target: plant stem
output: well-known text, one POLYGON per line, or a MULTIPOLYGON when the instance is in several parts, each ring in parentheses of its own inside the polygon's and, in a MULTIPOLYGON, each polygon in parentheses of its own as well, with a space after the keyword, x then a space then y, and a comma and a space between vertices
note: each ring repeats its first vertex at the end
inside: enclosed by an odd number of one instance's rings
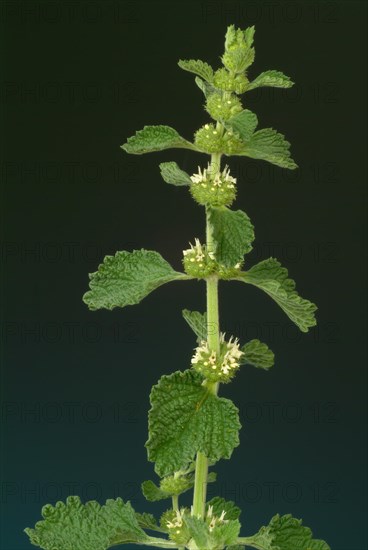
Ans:
POLYGON ((144 545, 162 548, 179 548, 177 544, 173 541, 166 539, 154 537, 149 536, 147 539, 138 542, 132 541, 128 541, 124 539, 120 541, 113 542, 110 546, 112 547, 119 546, 123 544, 126 544, 130 542, 134 544, 144 545))
POLYGON ((162 539, 154 537, 149 537, 149 539, 146 543, 146 541, 140 541, 139 544, 158 547, 163 548, 178 548, 178 544, 173 541, 168 540, 166 539, 162 539))
MULTIPOLYGON (((209 348, 219 354, 220 343, 219 334, 219 318, 218 295, 218 279, 217 275, 211 275, 206 280, 207 306, 207 339, 209 348)), ((192 515, 203 518, 205 513, 206 494, 207 490, 208 464, 208 459, 202 452, 198 452, 196 460, 195 478, 192 515)), ((210 220, 210 211, 206 206, 206 242, 207 252, 214 251, 214 246, 213 229, 210 220)), ((211 155, 211 170, 214 172, 220 171, 221 153, 211 155)), ((219 383, 211 383, 207 381, 206 385, 209 391, 216 395, 218 391, 219 383)))
POLYGON ((172 498, 172 506, 173 510, 177 511, 178 509, 179 511, 178 499, 178 495, 173 495, 172 498))

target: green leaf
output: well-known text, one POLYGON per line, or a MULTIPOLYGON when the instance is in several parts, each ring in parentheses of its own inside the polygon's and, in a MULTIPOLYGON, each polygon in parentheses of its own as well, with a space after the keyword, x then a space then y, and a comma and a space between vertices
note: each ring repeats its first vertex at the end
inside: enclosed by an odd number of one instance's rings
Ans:
POLYGON ((152 502, 170 498, 169 494, 161 490, 153 481, 149 480, 143 482, 141 486, 143 495, 147 500, 152 502))
POLYGON ((162 529, 161 529, 157 523, 156 519, 152 514, 148 513, 137 513, 136 511, 136 518, 138 523, 141 528, 160 532, 166 532, 162 529))
POLYGON ((255 80, 249 83, 247 90, 248 91, 255 88, 269 86, 267 87, 288 88, 293 87, 294 83, 290 78, 279 71, 274 70, 270 70, 261 73, 255 80))
POLYGON ((247 44, 249 48, 253 45, 254 36, 255 32, 255 26, 250 26, 252 27, 247 27, 244 32, 244 37, 247 44))
POLYGON ((272 519, 269 525, 261 528, 257 534, 251 537, 242 537, 238 541, 257 549, 266 550, 331 550, 329 546, 324 540, 312 539, 313 535, 311 529, 302 525, 302 520, 294 518, 289 514, 281 516, 277 513, 272 519))
POLYGON ((211 546, 208 548, 222 548, 225 546, 234 544, 237 540, 240 530, 241 526, 239 520, 231 520, 226 523, 218 525, 216 525, 212 532, 210 538, 211 546))
POLYGON ((194 540, 198 549, 202 550, 208 548, 208 530, 207 526, 203 520, 194 516, 189 516, 185 515, 184 518, 185 523, 189 531, 191 536, 194 540))
POLYGON ((216 260, 227 267, 232 267, 243 259, 244 254, 249 253, 252 249, 252 243, 254 239, 254 230, 250 220, 246 213, 240 210, 234 211, 224 206, 219 208, 212 207, 210 211, 210 222, 213 227, 213 232, 215 243, 215 252, 216 260))
POLYGON ((238 519, 240 517, 241 511, 239 507, 235 505, 234 501, 227 501, 221 497, 215 497, 206 503, 206 513, 210 505, 213 509, 213 514, 216 516, 220 516, 223 510, 226 512, 225 519, 234 520, 238 519))
POLYGON ((230 545, 232 546, 228 546, 227 545, 226 550, 245 550, 245 546, 239 545, 230 545))
POLYGON ((266 160, 267 161, 278 166, 289 169, 293 169, 297 168, 297 164, 293 160, 290 155, 290 143, 286 141, 284 136, 271 128, 265 128, 254 133, 251 137, 249 141, 245 144, 243 149, 233 154, 243 156, 247 156, 256 159, 266 160))
POLYGON ((274 353, 270 350, 266 344, 262 343, 257 339, 253 339, 244 345, 240 350, 245 354, 240 358, 241 364, 249 364, 255 367, 267 370, 274 365, 274 353))
POLYGON ((195 74, 202 78, 206 81, 210 83, 213 81, 213 70, 211 66, 207 63, 200 60, 179 60, 178 64, 180 68, 187 71, 195 74))
POLYGON ((229 399, 219 398, 202 385, 203 377, 198 373, 192 370, 187 370, 183 372, 177 371, 170 375, 162 377, 157 385, 153 387, 150 396, 151 408, 149 412, 149 438, 145 445, 148 451, 148 459, 155 462, 155 469, 159 476, 163 476, 171 474, 178 470, 186 468, 198 451, 203 452, 210 460, 215 462, 221 458, 230 458, 233 450, 239 443, 238 432, 241 426, 238 415, 238 409, 229 399))
POLYGON ((137 131, 134 136, 128 138, 126 143, 121 146, 127 153, 136 154, 141 154, 173 148, 185 148, 194 150, 198 150, 194 145, 180 136, 176 130, 168 126, 162 125, 155 126, 146 126, 141 130, 137 131))
POLYGON ((210 95, 214 93, 219 93, 219 96, 221 93, 217 88, 205 81, 201 79, 197 76, 196 78, 195 76, 195 82, 200 89, 203 93, 206 98, 210 95))
POLYGON ((182 310, 182 314, 185 320, 196 335, 197 337, 197 343, 199 343, 203 340, 207 340, 207 314, 205 313, 202 314, 196 311, 191 311, 187 309, 182 310))
POLYGON ((180 169, 176 162, 164 162, 159 165, 161 173, 161 175, 165 182, 177 186, 186 186, 191 185, 192 182, 189 175, 184 171, 180 169))
POLYGON ((278 514, 273 517, 269 525, 271 533, 273 537, 272 544, 272 550, 295 550, 296 547, 299 550, 330 550, 329 544, 322 540, 312 539, 313 535, 311 529, 305 526, 302 526, 302 520, 294 518, 289 514, 282 516, 278 514))
POLYGON ((236 279, 253 285, 265 291, 284 311, 291 320, 299 327, 302 332, 307 332, 309 328, 316 325, 315 313, 317 306, 313 303, 300 297, 295 289, 295 282, 288 278, 288 272, 286 268, 282 267, 279 261, 274 258, 270 258, 255 265, 248 271, 244 272, 236 279))
POLYGON ((258 120, 256 115, 248 109, 244 109, 244 110, 227 120, 224 124, 228 130, 230 127, 234 131, 238 133, 241 138, 245 141, 249 141, 251 138, 258 124, 258 120))
MULTIPOLYGON (((215 472, 209 472, 207 478, 207 483, 211 483, 216 481, 217 477, 217 473, 215 472)), ((194 480, 194 475, 193 477, 193 482, 194 480)))
POLYGON ((245 543, 246 547, 250 547, 254 548, 258 550, 279 550, 279 548, 273 546, 273 541, 274 535, 273 535, 269 526, 265 527, 261 527, 258 533, 250 537, 241 537, 241 542, 245 543))
POLYGON ((105 550, 115 543, 145 543, 149 538, 139 525, 134 511, 129 502, 125 503, 119 498, 115 500, 107 500, 106 504, 102 506, 95 501, 90 501, 83 505, 78 497, 67 497, 66 503, 57 502, 55 507, 48 505, 44 506, 42 510, 43 520, 36 523, 35 529, 26 528, 25 532, 29 536, 31 543, 46 550, 105 550))
POLYGON ((131 252, 124 251, 118 252, 113 256, 106 256, 96 272, 89 274, 90 282, 90 290, 84 294, 83 300, 91 310, 105 308, 110 310, 116 307, 124 307, 128 305, 133 305, 138 303, 153 290, 166 283, 171 281, 190 278, 184 274, 174 271, 170 265, 163 259, 159 253, 142 249, 131 252))

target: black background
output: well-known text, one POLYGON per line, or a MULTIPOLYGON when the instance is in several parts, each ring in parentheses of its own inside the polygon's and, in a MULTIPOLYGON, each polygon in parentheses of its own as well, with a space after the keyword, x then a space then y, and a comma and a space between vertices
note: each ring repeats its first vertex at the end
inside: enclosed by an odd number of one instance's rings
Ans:
POLYGON ((2 270, 4 274, 2 332, 2 508, 1 549, 18 550, 31 547, 21 529, 39 520, 41 506, 79 493, 83 500, 123 496, 139 511, 161 512, 166 505, 146 503, 140 492, 140 482, 155 476, 146 458, 148 391, 162 374, 188 367, 195 341, 179 312, 184 308, 204 310, 204 283, 171 283, 148 296, 139 306, 113 311, 89 312, 81 298, 88 286, 88 276, 106 255, 122 249, 145 248, 159 251, 176 269, 181 269, 182 250, 204 234, 203 209, 194 204, 186 189, 170 187, 161 180, 158 163, 173 160, 191 174, 207 157, 186 150, 170 150, 143 156, 128 156, 119 146, 146 124, 168 124, 190 141, 195 130, 209 120, 193 76, 176 66, 179 59, 200 58, 218 68, 227 24, 243 27, 255 24, 256 61, 248 73, 253 78, 266 69, 281 69, 297 83, 291 90, 263 89, 244 95, 245 105, 257 113, 260 127, 274 127, 286 135, 299 170, 289 171, 240 157, 225 158, 238 180, 239 193, 235 206, 246 211, 255 225, 256 243, 246 265, 272 255, 280 259, 295 280, 300 293, 318 304, 318 327, 305 334, 299 333, 266 294, 237 283, 220 284, 221 329, 242 339, 261 338, 275 351, 277 363, 270 373, 244 367, 234 383, 220 390, 238 405, 243 426, 240 445, 230 460, 217 464, 218 481, 209 487, 209 494, 235 500, 242 509, 242 535, 251 534, 278 512, 298 516, 335 550, 364 550, 365 408, 365 247, 365 14, 365 2, 124 2, 118 1, 28 2, 2 1, 3 34, 2 119, 6 135, 2 163, 2 270))

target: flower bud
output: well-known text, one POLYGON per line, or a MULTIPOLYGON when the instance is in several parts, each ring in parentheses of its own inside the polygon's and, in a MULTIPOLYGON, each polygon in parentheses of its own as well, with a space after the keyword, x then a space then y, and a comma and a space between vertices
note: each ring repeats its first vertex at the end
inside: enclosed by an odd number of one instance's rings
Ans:
POLYGON ((215 92, 208 96, 205 108, 212 118, 218 121, 223 120, 227 120, 236 114, 243 110, 241 102, 237 96, 233 95, 227 98, 223 98, 221 94, 215 92))
POLYGON ((219 68, 214 74, 214 86, 224 91, 233 92, 240 94, 244 93, 248 89, 249 81, 245 75, 246 74, 242 74, 230 75, 226 68, 219 68))
POLYGON ((222 152, 223 145, 221 133, 215 128, 214 124, 206 124, 198 130, 196 132, 194 136, 194 144, 200 149, 210 154, 222 152))
POLYGON ((252 47, 254 32, 254 27, 249 27, 244 31, 240 29, 235 29, 234 24, 228 27, 225 39, 225 52, 222 58, 222 62, 227 69, 233 73, 242 73, 254 62, 255 52, 252 47))

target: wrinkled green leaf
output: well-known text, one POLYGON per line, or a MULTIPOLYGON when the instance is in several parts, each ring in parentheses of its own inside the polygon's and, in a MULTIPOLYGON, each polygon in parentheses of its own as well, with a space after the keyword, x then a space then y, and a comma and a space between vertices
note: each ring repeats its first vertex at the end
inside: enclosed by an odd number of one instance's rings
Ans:
POLYGON ((330 550, 329 544, 322 540, 312 539, 313 535, 311 529, 305 526, 302 526, 302 520, 294 518, 289 514, 282 516, 278 514, 273 517, 269 525, 273 538, 272 542, 273 546, 272 550, 295 550, 296 548, 299 550, 330 550))
POLYGON ((136 511, 136 518, 138 523, 141 528, 160 532, 165 532, 164 530, 160 528, 155 517, 152 514, 148 513, 137 513, 136 511))
POLYGON ((229 520, 227 523, 216 525, 212 532, 210 534, 210 538, 211 544, 210 548, 222 548, 225 546, 234 544, 237 540, 240 530, 241 526, 239 520, 229 520))
POLYGON ((233 450, 239 443, 238 432, 241 426, 238 415, 238 409, 230 400, 217 397, 202 386, 203 377, 192 369, 183 372, 177 371, 170 375, 162 377, 157 385, 153 387, 150 396, 151 408, 149 412, 149 438, 145 445, 148 451, 148 459, 156 463, 155 469, 159 476, 169 475, 180 469, 185 469, 198 451, 202 452, 212 461, 216 461, 222 458, 230 458, 233 450))
POLYGON ((176 130, 168 126, 163 125, 149 126, 145 125, 143 129, 136 132, 134 136, 128 138, 126 143, 121 146, 122 149, 131 154, 141 154, 173 148, 185 148, 193 150, 197 150, 194 145, 180 136, 176 130))
POLYGON ((124 251, 118 252, 113 256, 106 256, 96 272, 89 274, 90 280, 90 290, 84 294, 83 300, 91 310, 105 308, 110 310, 116 307, 123 307, 139 303, 142 299, 155 289, 168 282, 188 278, 185 274, 174 271, 170 265, 163 259, 159 253, 142 249, 131 252, 124 251))
POLYGON ((269 525, 261 528, 257 534, 251 537, 242 537, 238 541, 244 543, 248 546, 258 549, 263 550, 331 550, 329 546, 324 540, 312 539, 313 535, 311 529, 302 525, 302 520, 294 518, 289 514, 281 516, 277 513, 272 519, 269 525))
POLYGON ((244 109, 244 110, 230 118, 224 123, 227 129, 233 129, 233 131, 238 133, 241 138, 245 141, 249 141, 251 138, 258 124, 258 120, 256 115, 248 109, 244 109))
POLYGON ((241 537, 240 541, 246 544, 246 548, 252 547, 258 550, 279 550, 277 547, 273 546, 273 540, 274 536, 272 533, 270 526, 262 527, 259 532, 254 535, 250 537, 241 537))
POLYGON ((143 495, 147 500, 152 502, 170 498, 170 494, 167 493, 161 490, 153 481, 149 480, 143 482, 141 486, 143 495))
POLYGON ((307 332, 309 328, 316 325, 315 313, 317 306, 313 303, 300 297, 295 289, 295 282, 288 278, 288 272, 286 268, 282 267, 279 261, 274 258, 270 258, 255 265, 248 271, 242 273, 237 279, 255 286, 266 292, 284 311, 287 315, 303 332, 307 332))
POLYGON ((203 340, 207 340, 207 314, 205 313, 202 314, 196 311, 190 311, 185 309, 181 312, 184 318, 197 337, 197 343, 199 343, 203 340))
POLYGON ((297 168, 297 164, 293 160, 290 155, 290 144, 282 134, 271 128, 266 128, 258 131, 253 134, 248 142, 244 144, 244 149, 233 154, 243 156, 247 156, 251 158, 264 160, 281 167, 289 169, 293 169, 297 168))
POLYGON ((290 78, 279 71, 274 70, 270 70, 261 73, 256 79, 249 83, 248 90, 260 87, 266 87, 289 88, 293 86, 294 82, 290 78))
POLYGON ((253 45, 255 30, 255 25, 248 27, 244 30, 244 37, 248 47, 251 47, 253 45))
POLYGON ((213 70, 211 66, 207 63, 200 60, 179 60, 178 64, 180 68, 187 71, 195 74, 202 78, 206 81, 210 83, 213 81, 213 70))
POLYGON ((187 526, 191 536, 200 550, 208 548, 208 528, 204 521, 194 516, 184 516, 184 520, 186 525, 187 526))
POLYGON ((267 370, 274 365, 274 353, 270 350, 266 344, 262 343, 257 339, 253 339, 244 345, 241 350, 244 354, 240 360, 241 364, 249 364, 255 367, 267 370))
POLYGON ((215 243, 215 252, 216 260, 227 267, 232 267, 242 260, 244 255, 248 253, 252 250, 252 243, 254 239, 254 229, 249 218, 246 213, 240 210, 234 211, 224 206, 222 207, 212 207, 210 210, 210 222, 213 227, 213 232, 215 243))
POLYGON ((159 165, 162 176, 165 182, 177 186, 189 186, 192 182, 189 175, 184 171, 180 169, 176 162, 164 162, 159 165))
POLYGON ((107 500, 106 504, 102 506, 95 501, 90 501, 83 505, 78 497, 68 497, 66 503, 57 502, 55 507, 48 505, 44 506, 42 510, 43 521, 38 521, 34 529, 26 528, 25 532, 29 536, 31 543, 46 550, 105 550, 114 544, 131 542, 135 543, 144 542, 149 538, 139 525, 134 511, 129 502, 125 503, 119 498, 115 500, 107 500))

